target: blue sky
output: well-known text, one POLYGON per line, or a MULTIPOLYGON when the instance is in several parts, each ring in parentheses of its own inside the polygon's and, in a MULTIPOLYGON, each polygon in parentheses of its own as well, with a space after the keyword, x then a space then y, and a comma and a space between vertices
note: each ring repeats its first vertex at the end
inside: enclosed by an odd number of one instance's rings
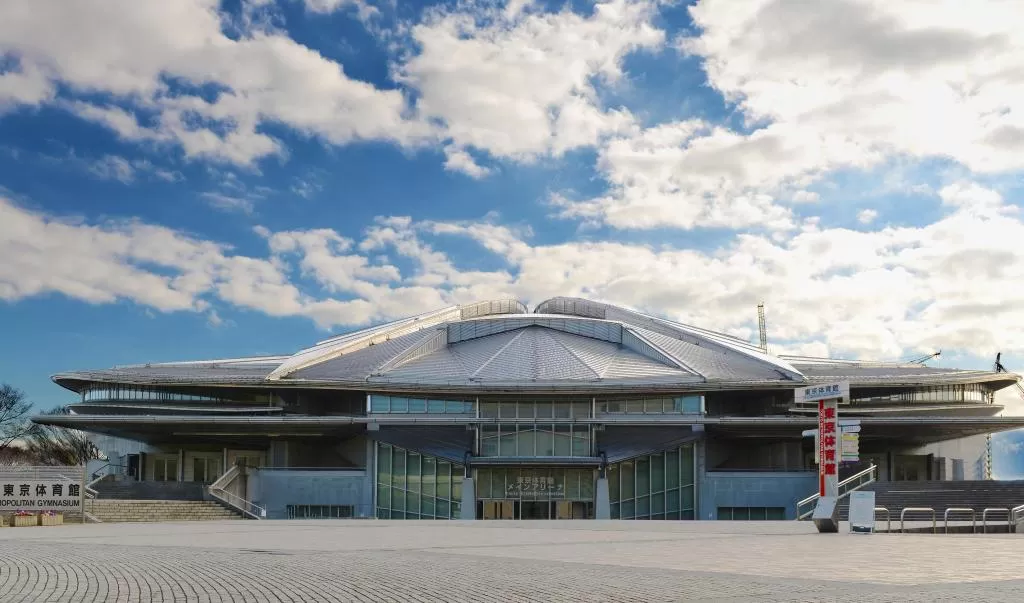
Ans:
POLYGON ((940 365, 987 368, 999 350, 1010 368, 1024 368, 1020 192, 1024 155, 1024 83, 1013 74, 1024 42, 1021 13, 999 3, 985 9, 859 1, 813 6, 781 0, 666 2, 640 0, 405 3, 371 0, 274 0, 82 3, 12 0, 0 7, 0 327, 0 379, 24 388, 40 408, 70 401, 48 378, 54 372, 132 362, 289 352, 335 332, 449 304, 510 295, 532 304, 554 295, 582 295, 754 338, 757 302, 765 301, 774 349, 803 354, 897 359, 943 349, 940 365))

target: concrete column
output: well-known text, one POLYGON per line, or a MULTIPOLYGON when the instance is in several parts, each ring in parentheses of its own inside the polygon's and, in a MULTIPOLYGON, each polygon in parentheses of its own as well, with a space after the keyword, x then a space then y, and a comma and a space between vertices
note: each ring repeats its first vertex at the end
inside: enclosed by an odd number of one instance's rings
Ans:
POLYGON ((472 477, 464 477, 462 482, 460 515, 459 519, 466 520, 472 520, 476 519, 476 499, 474 481, 472 477))
POLYGON ((595 519, 600 520, 606 520, 611 519, 610 508, 610 497, 608 480, 606 476, 597 477, 595 491, 595 519))

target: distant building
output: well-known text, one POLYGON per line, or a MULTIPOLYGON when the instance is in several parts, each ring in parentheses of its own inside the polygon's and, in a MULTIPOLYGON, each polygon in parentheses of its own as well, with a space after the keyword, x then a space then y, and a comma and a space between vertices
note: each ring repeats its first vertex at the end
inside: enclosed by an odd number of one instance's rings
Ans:
POLYGON ((986 433, 1024 426, 1024 418, 995 417, 994 391, 1013 385, 1017 375, 902 364, 775 356, 734 337, 583 299, 553 298, 530 312, 518 301, 500 300, 450 308, 331 338, 292 355, 138 365, 58 374, 54 381, 79 395, 69 416, 35 416, 34 421, 90 431, 121 483, 189 482, 216 486, 267 517, 340 516, 391 518, 507 518, 732 519, 792 518, 796 502, 817 490, 813 443, 801 433, 817 426, 815 406, 795 403, 794 389, 817 383, 850 382, 852 403, 840 409, 841 417, 861 419, 861 465, 842 468, 842 478, 874 462, 881 480, 982 479, 986 433))

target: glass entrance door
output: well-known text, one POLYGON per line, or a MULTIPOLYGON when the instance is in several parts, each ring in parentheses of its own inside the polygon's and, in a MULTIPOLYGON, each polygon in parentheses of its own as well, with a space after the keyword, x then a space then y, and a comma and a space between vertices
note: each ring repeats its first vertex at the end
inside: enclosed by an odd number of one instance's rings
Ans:
POLYGON ((532 501, 524 500, 520 502, 520 519, 527 520, 544 520, 552 518, 551 509, 554 503, 551 501, 532 501))

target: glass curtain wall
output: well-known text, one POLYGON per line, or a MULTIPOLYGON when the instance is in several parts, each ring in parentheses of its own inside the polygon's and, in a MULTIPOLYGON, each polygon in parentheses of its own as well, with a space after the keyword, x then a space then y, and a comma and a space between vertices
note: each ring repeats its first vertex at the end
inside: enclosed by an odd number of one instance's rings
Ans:
POLYGON ((664 519, 669 520, 694 519, 695 498, 694 448, 692 443, 676 449, 636 458, 610 465, 607 472, 611 507, 611 518, 616 519, 664 519))
POLYGON ((375 413, 404 414, 475 414, 475 406, 472 400, 456 400, 409 398, 405 397, 372 394, 370 398, 370 412, 375 413))
POLYGON ((376 504, 376 517, 380 519, 453 519, 459 517, 464 471, 463 465, 378 442, 377 447, 376 480, 377 497, 376 504))
POLYGON ((250 402, 266 404, 271 400, 271 393, 247 393, 231 392, 231 397, 217 396, 178 392, 125 385, 110 384, 112 385, 93 386, 81 393, 81 402, 110 401, 175 401, 179 402, 200 401, 229 402, 250 402))
POLYGON ((510 419, 529 419, 536 423, 505 423, 494 425, 482 425, 478 430, 478 455, 486 457, 592 457, 592 430, 589 425, 581 424, 546 422, 567 419, 591 418, 593 405, 591 400, 492 400, 480 402, 480 417, 485 418, 510 419))
POLYGON ((587 425, 555 424, 501 424, 499 425, 482 425, 479 429, 479 455, 484 457, 592 457, 591 427, 587 425))
POLYGON ((597 415, 614 414, 704 414, 704 398, 700 394, 691 396, 630 398, 622 399, 598 400, 596 405, 597 415))

